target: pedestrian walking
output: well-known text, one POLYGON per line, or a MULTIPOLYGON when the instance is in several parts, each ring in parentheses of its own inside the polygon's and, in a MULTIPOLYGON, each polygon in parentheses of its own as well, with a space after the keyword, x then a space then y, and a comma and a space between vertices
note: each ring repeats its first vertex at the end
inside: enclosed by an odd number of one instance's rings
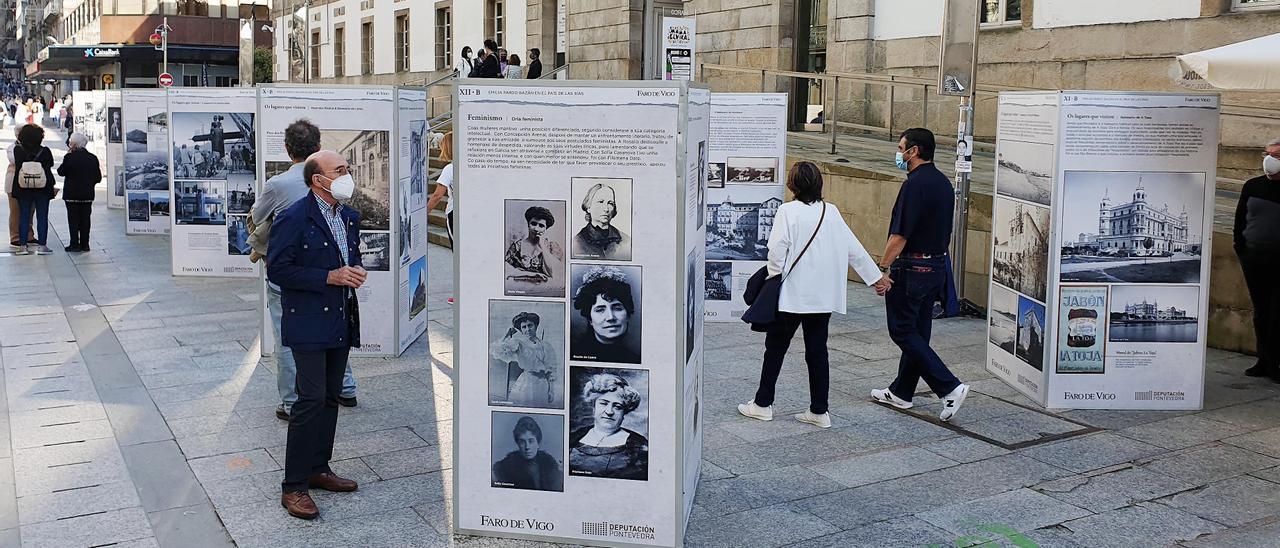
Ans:
POLYGON ((26 124, 20 129, 17 138, 18 142, 13 152, 16 169, 11 194, 17 200, 19 208, 18 228, 19 232, 18 247, 14 252, 15 256, 33 253, 47 255, 53 252, 46 246, 48 227, 48 206, 55 193, 55 180, 52 173, 53 159, 52 151, 42 145, 44 134, 43 128, 36 124, 26 124), (35 220, 36 234, 31 233, 33 216, 35 220))
MULTIPOLYGON (((308 186, 303 177, 306 159, 320 150, 321 131, 307 119, 301 119, 287 126, 284 135, 284 148, 293 163, 289 169, 268 179, 264 185, 262 194, 257 197, 251 212, 255 235, 261 230, 267 233, 267 251, 269 257, 270 237, 274 230, 274 220, 288 208, 309 195, 308 186)), ((275 410, 277 418, 288 421, 299 396, 296 385, 297 365, 292 354, 283 342, 281 327, 283 312, 281 286, 268 280, 267 287, 267 306, 270 314, 275 343, 274 351, 277 367, 277 384, 281 402, 275 410)), ((345 366, 338 401, 342 406, 353 407, 357 405, 357 384, 349 363, 345 366)))
POLYGON ((1239 259, 1253 306, 1253 319, 1258 361, 1244 372, 1247 376, 1267 377, 1280 384, 1280 290, 1275 281, 1276 272, 1280 270, 1280 138, 1266 145, 1262 161, 1263 174, 1247 181, 1243 186, 1235 215, 1233 235, 1234 248, 1239 259))
POLYGON ((798 162, 790 169, 786 185, 796 198, 778 208, 768 240, 768 277, 781 276, 776 319, 767 329, 764 354, 759 386, 753 399, 737 407, 742 415, 759 420, 772 420, 775 388, 786 353, 797 330, 802 327, 810 386, 810 407, 794 419, 824 428, 833 425, 828 411, 829 367, 827 343, 829 322, 833 313, 846 314, 847 271, 851 266, 867 284, 883 291, 890 283, 849 227, 835 205, 823 201, 823 178, 817 166, 810 162, 798 162))
POLYGON ((103 178, 98 157, 86 149, 88 138, 83 133, 72 133, 68 140, 69 148, 56 172, 64 178, 63 198, 67 211, 70 243, 63 249, 68 252, 90 252, 90 224, 96 186, 103 178))
MULTIPOLYGON (((445 200, 446 229, 451 248, 455 246, 454 227, 454 217, 453 213, 454 207, 452 196, 454 177, 454 168, 452 164, 453 148, 453 132, 446 132, 440 140, 439 145, 440 149, 439 158, 443 161, 448 162, 441 170, 437 177, 436 187, 428 200, 425 211, 428 216, 437 206, 441 200, 445 200)), ((454 304, 454 297, 447 297, 447 303, 454 304)))
POLYGON ((887 389, 871 390, 874 401, 902 409, 910 408, 919 380, 923 379, 943 402, 940 419, 945 422, 953 418, 965 400, 970 388, 956 378, 929 344, 935 303, 942 302, 949 313, 958 308, 948 251, 951 236, 954 192, 949 179, 933 164, 935 137, 928 129, 913 128, 905 131, 900 138, 896 162, 900 169, 908 171, 908 177, 899 192, 891 216, 888 241, 881 262, 881 268, 887 268, 891 284, 885 296, 889 335, 902 352, 897 377, 887 389))
POLYGON ((267 278, 281 288, 282 302, 287 303, 281 322, 282 343, 290 348, 297 366, 296 384, 299 400, 294 404, 287 437, 281 502, 291 516, 313 520, 320 512, 307 491, 312 488, 341 492, 357 491, 357 482, 337 476, 329 466, 334 445, 343 372, 351 348, 360 345, 359 309, 355 292, 368 278, 361 261, 358 212, 342 204, 354 194, 355 184, 344 156, 331 150, 320 150, 305 160, 302 175, 311 192, 287 208, 274 219, 268 247, 267 278))
POLYGON ((521 58, 516 54, 511 54, 508 58, 508 62, 504 70, 504 77, 507 79, 523 79, 523 68, 521 65, 521 58))
POLYGON ((529 57, 530 61, 526 77, 528 79, 537 79, 541 77, 542 73, 542 64, 540 60, 540 48, 532 48, 529 53, 529 57))

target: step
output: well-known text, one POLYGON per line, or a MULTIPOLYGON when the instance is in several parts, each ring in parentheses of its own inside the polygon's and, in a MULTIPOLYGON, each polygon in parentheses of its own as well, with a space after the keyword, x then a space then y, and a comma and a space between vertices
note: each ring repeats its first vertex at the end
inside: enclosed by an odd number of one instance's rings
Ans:
POLYGON ((432 225, 428 227, 428 233, 427 235, 429 243, 452 249, 452 245, 449 239, 446 229, 442 226, 432 225))
POLYGON ((435 209, 429 212, 428 215, 429 225, 432 226, 445 227, 447 223, 447 217, 444 210, 443 202, 435 209))

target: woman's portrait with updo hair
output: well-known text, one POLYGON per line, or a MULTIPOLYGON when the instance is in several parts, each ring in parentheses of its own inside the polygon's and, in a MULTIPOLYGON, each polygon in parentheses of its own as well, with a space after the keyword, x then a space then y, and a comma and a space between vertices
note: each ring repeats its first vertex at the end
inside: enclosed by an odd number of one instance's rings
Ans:
POLYGON ((566 269, 565 238, 565 202, 548 200, 505 200, 505 235, 503 256, 505 272, 505 295, 564 297, 566 269))

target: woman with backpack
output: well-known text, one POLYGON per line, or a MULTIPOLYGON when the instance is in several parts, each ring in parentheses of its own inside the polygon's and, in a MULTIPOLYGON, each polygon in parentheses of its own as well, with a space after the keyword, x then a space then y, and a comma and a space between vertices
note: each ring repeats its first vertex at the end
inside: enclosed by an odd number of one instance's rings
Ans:
POLYGON ((38 124, 26 124, 19 131, 17 144, 14 149, 14 160, 17 167, 13 184, 13 196, 19 203, 19 247, 13 255, 27 255, 33 252, 40 255, 47 255, 53 252, 47 247, 48 217, 49 203, 56 193, 52 168, 54 162, 52 152, 42 145, 45 132, 38 124), (30 231, 33 215, 36 220, 37 238, 32 242, 30 231))

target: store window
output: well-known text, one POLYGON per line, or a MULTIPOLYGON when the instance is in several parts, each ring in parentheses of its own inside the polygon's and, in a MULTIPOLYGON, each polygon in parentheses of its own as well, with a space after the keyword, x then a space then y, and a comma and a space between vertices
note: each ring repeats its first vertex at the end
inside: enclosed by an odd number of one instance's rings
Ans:
POLYGON ((343 77, 345 74, 345 27, 341 26, 337 26, 334 30, 333 37, 334 59, 334 77, 343 77))
POLYGON ((505 22, 504 0, 487 0, 486 7, 486 37, 492 37, 499 46, 504 46, 505 22))
POLYGON ((364 21, 361 26, 361 75, 369 75, 373 74, 373 52, 374 46, 373 25, 373 21, 364 21))
POLYGON ((1233 0, 1233 10, 1246 10, 1255 9, 1280 8, 1280 0, 1233 0))
POLYGON ((395 53, 396 65, 395 70, 398 72, 406 72, 410 70, 410 44, 409 15, 408 10, 403 10, 397 14, 395 21, 395 53))
POLYGON ((319 30, 316 30, 311 33, 310 42, 310 64, 311 78, 320 77, 321 74, 320 69, 321 43, 319 30))
POLYGON ((450 67, 452 63, 452 28, 451 9, 446 7, 436 9, 436 37, 435 44, 436 70, 444 70, 450 67))
POLYGON ((1001 25, 1013 25, 1020 24, 1021 20, 1021 0, 982 0, 981 19, 981 24, 994 26, 1001 25))

